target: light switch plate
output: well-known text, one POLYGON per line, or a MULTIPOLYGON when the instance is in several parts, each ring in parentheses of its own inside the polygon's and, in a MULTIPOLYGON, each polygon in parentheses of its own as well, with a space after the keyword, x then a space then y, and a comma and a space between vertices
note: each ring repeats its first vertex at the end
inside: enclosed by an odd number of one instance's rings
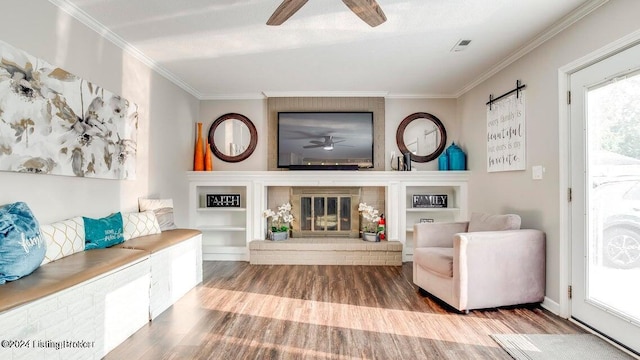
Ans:
POLYGON ((537 165, 539 166, 533 166, 532 169, 532 179, 535 180, 539 180, 543 179, 543 175, 545 170, 543 166, 537 165))

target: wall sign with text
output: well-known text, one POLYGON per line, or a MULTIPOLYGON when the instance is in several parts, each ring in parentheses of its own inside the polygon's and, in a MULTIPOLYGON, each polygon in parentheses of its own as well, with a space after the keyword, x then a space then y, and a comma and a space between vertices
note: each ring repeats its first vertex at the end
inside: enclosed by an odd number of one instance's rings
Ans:
POLYGON ((241 205, 240 194, 206 194, 206 208, 227 207, 240 207, 241 205))
POLYGON ((423 195, 420 194, 413 195, 412 202, 412 208, 447 208, 448 200, 448 195, 437 195, 427 194, 423 195))
POLYGON ((525 111, 525 91, 519 91, 519 97, 515 93, 503 99, 493 103, 491 107, 487 105, 487 172, 494 172, 520 170, 525 170, 526 166, 526 152, 525 111))

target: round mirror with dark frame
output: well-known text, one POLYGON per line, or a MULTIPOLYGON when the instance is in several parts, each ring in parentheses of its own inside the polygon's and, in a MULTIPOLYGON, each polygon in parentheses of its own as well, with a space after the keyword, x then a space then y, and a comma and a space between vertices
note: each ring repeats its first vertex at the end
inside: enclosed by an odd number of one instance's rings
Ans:
POLYGON ((399 124, 396 134, 396 142, 399 149, 403 154, 409 152, 412 161, 422 163, 431 161, 435 159, 444 151, 446 143, 446 131, 443 124, 438 118, 431 114, 423 112, 418 112, 408 116, 399 124))
POLYGON ((209 130, 208 137, 211 149, 214 155, 221 160, 232 163, 242 161, 248 158, 256 148, 258 139, 257 131, 253 123, 246 116, 235 113, 229 113, 219 117, 214 121, 209 130))

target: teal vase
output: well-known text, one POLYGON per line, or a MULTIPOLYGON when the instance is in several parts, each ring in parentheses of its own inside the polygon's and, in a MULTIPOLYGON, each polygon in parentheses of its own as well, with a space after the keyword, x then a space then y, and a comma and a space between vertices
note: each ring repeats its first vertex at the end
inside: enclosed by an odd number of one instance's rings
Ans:
POLYGON ((466 155, 463 150, 454 143, 451 144, 446 150, 445 152, 448 158, 448 170, 460 171, 461 170, 466 170, 466 155))

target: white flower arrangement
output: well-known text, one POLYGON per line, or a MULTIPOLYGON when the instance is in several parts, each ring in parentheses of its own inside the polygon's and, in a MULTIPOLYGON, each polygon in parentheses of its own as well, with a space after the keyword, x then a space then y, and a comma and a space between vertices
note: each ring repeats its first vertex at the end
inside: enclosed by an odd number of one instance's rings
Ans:
POLYGON ((276 232, 285 232, 289 230, 289 224, 295 219, 291 213, 291 208, 292 208, 290 203, 286 203, 279 206, 277 213, 270 209, 268 209, 263 212, 263 216, 268 219, 271 218, 271 231, 276 232))
POLYGON ((378 224, 381 218, 380 218, 378 210, 373 208, 373 206, 368 205, 365 203, 360 203, 358 209, 358 210, 362 215, 366 222, 363 226, 363 232, 376 232, 378 224))

